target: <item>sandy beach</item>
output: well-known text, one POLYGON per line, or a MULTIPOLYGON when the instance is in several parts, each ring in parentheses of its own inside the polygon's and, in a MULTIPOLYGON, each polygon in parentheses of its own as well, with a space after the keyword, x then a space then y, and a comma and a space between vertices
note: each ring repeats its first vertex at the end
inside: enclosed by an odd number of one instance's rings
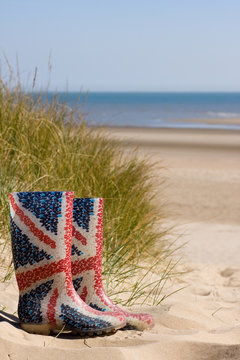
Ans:
MULTIPOLYGON (((28 360, 51 359, 86 360, 128 359, 145 360, 213 360, 240 359, 240 176, 240 131, 192 130, 129 128, 108 128, 107 131, 115 141, 121 140, 126 153, 137 147, 140 156, 147 157, 156 164, 156 192, 162 180, 162 174, 166 178, 164 195, 168 210, 167 225, 176 225, 173 236, 178 239, 178 245, 187 244, 178 251, 181 258, 181 269, 186 273, 173 281, 169 286, 169 292, 182 288, 184 289, 170 296, 158 307, 144 308, 155 316, 156 324, 152 330, 142 332, 131 330, 117 332, 109 336, 82 339, 63 336, 56 338, 29 334, 20 329, 16 317, 18 293, 14 276, 10 282, 0 284, 0 360, 28 360)), ((157 192, 156 201, 163 194, 157 192)))

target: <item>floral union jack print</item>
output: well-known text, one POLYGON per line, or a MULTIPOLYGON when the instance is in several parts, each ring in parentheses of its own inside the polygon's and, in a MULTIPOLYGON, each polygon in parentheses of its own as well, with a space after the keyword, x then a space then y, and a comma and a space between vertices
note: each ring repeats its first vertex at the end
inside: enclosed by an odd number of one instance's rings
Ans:
MULTIPOLYGON (((76 247, 71 247, 72 235, 73 192, 21 192, 9 194, 10 204, 10 214, 12 249, 14 263, 19 292, 18 316, 22 327, 27 331, 48 334, 51 330, 58 331, 63 328, 79 334, 99 334, 117 329, 125 325, 125 318, 121 314, 117 317, 97 311, 88 306, 78 295, 73 286, 71 274, 71 254, 81 256, 83 252, 76 247)), ((80 286, 82 279, 75 280, 75 287, 80 286)))
POLYGON ((109 299, 104 290, 102 280, 102 256, 103 234, 103 198, 75 198, 73 204, 73 230, 72 234, 73 238, 72 245, 72 277, 74 286, 80 297, 90 306, 94 309, 104 312, 113 312, 117 316, 121 315, 125 316, 128 326, 142 330, 153 327, 154 323, 153 317, 149 314, 127 312, 122 310, 109 299))

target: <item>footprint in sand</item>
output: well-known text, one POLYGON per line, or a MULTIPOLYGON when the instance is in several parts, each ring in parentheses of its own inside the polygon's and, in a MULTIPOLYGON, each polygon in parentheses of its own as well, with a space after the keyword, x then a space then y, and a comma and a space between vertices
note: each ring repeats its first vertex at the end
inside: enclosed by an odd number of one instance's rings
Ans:
POLYGON ((224 270, 220 272, 220 275, 223 277, 228 277, 232 276, 235 271, 235 270, 231 268, 228 268, 224 269, 224 270))
POLYGON ((192 293, 196 295, 205 296, 209 296, 211 294, 212 290, 210 287, 196 287, 192 289, 192 293))
POLYGON ((236 287, 234 288, 240 287, 240 271, 231 268, 227 268, 221 272, 221 276, 226 278, 226 280, 223 285, 223 286, 228 287, 236 287))

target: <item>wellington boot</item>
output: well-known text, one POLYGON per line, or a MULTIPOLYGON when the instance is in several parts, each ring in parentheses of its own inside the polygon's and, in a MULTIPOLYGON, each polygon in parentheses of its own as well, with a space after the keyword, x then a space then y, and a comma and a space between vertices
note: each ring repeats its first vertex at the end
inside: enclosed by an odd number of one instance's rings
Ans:
POLYGON ((18 193, 10 193, 11 233, 13 257, 19 291, 18 313, 21 327, 28 332, 48 335, 51 331, 55 333, 62 331, 71 331, 76 334, 85 335, 101 334, 110 332, 125 326, 126 321, 122 313, 117 316, 103 313, 88 306, 78 295, 73 287, 71 275, 71 252, 72 228, 73 192, 20 192, 18 193))
POLYGON ((135 328, 139 330, 143 330, 154 326, 154 319, 151 314, 135 313, 129 312, 121 309, 109 299, 104 290, 102 280, 102 255, 103 233, 103 198, 79 198, 74 200, 73 209, 73 230, 72 253, 72 278, 75 289, 83 300, 90 306, 95 309, 106 312, 114 312, 118 316, 121 314, 126 316, 127 326, 135 328))

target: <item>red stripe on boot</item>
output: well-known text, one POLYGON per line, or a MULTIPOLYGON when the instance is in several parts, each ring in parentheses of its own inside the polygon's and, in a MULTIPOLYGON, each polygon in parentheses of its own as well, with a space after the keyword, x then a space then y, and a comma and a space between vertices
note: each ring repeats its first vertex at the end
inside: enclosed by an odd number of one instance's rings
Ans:
POLYGON ((87 259, 77 260, 73 262, 72 263, 72 275, 74 276, 80 274, 85 271, 94 270, 95 266, 95 257, 91 257, 87 259))
POLYGON ((87 293, 88 295, 87 288, 86 286, 85 286, 82 291, 81 296, 80 294, 81 299, 85 302, 86 301, 87 293))
POLYGON ((82 243, 82 245, 86 245, 87 244, 87 240, 86 239, 81 233, 77 231, 75 227, 73 226, 72 232, 72 236, 74 237, 82 243))
POLYGON ((57 288, 56 287, 49 301, 48 305, 47 316, 50 324, 52 324, 56 325, 56 321, 55 317, 56 309, 55 309, 57 302, 58 296, 59 298, 59 293, 57 288))
POLYGON ((99 202, 97 217, 97 222, 96 229, 97 229, 95 237, 96 245, 96 259, 94 265, 95 276, 94 277, 95 282, 94 287, 97 294, 99 296, 103 303, 105 303, 105 299, 102 295, 102 255, 103 233, 103 199, 101 198, 100 197, 99 202))
POLYGON ((53 262, 44 266, 41 266, 33 270, 29 270, 25 272, 19 273, 16 274, 16 277, 19 289, 21 291, 29 287, 37 281, 43 280, 57 273, 65 272, 65 259, 61 259, 61 260, 57 262, 53 262))
POLYGON ((77 300, 77 295, 75 291, 72 283, 71 264, 71 254, 72 232, 72 221, 73 211, 72 213, 73 205, 73 192, 66 192, 66 210, 65 214, 66 222, 64 229, 65 230, 64 239, 66 250, 65 264, 66 270, 66 283, 67 293, 72 299, 75 303, 77 300))

